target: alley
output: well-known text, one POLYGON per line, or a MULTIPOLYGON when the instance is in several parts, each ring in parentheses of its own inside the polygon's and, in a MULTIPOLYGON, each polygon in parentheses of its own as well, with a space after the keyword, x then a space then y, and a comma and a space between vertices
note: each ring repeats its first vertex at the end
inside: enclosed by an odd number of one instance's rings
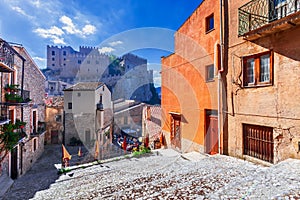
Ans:
POLYGON ((72 171, 66 174, 58 176, 54 167, 54 163, 58 162, 60 153, 55 146, 46 146, 45 154, 34 166, 32 170, 16 181, 12 188, 7 194, 5 199, 27 199, 31 198, 36 199, 171 199, 175 197, 179 199, 300 199, 300 160, 289 159, 271 167, 265 167, 238 159, 221 155, 209 156, 198 154, 200 159, 194 161, 185 159, 178 153, 170 149, 160 150, 144 157, 137 157, 118 159, 112 162, 72 171))

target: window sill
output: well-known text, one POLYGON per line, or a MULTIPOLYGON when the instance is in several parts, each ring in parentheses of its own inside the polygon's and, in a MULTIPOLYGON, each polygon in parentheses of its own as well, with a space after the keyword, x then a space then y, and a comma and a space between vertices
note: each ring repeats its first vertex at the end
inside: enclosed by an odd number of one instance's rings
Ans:
POLYGON ((251 85, 245 85, 242 87, 247 88, 255 88, 266 87, 273 86, 273 84, 269 83, 265 83, 267 84, 263 84, 251 85))
POLYGON ((208 30, 205 32, 207 34, 215 30, 215 28, 208 30))
POLYGON ((212 79, 210 80, 206 80, 206 83, 214 82, 216 81, 212 79))

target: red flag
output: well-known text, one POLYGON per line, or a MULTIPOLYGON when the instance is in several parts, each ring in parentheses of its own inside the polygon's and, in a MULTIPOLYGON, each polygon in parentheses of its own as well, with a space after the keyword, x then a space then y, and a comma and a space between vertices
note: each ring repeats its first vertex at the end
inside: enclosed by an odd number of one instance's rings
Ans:
POLYGON ((123 150, 126 150, 127 145, 126 140, 126 136, 124 136, 123 143, 122 144, 123 150))

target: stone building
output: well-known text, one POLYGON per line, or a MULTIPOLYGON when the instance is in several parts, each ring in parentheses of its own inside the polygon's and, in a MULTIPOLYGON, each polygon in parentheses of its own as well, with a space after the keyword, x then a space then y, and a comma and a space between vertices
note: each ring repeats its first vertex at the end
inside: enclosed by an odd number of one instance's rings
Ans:
POLYGON ((142 127, 143 125, 142 135, 144 138, 147 137, 149 137, 149 143, 152 148, 154 148, 154 141, 160 141, 164 138, 162 137, 161 120, 161 115, 162 111, 160 106, 145 105, 143 108, 142 119, 142 127))
POLYGON ((168 146, 173 148, 181 152, 197 151, 212 154, 222 151, 223 147, 223 140, 222 133, 219 129, 218 120, 218 87, 219 81, 217 77, 218 68, 220 64, 220 29, 219 25, 220 13, 220 4, 214 0, 206 0, 201 3, 191 15, 175 33, 175 44, 174 53, 166 57, 162 57, 162 69, 161 73, 162 79, 162 85, 161 89, 162 97, 161 105, 162 109, 162 131, 165 137, 168 146))
POLYGON ((61 81, 55 81, 47 80, 45 83, 45 92, 47 96, 63 96, 63 90, 71 86, 71 84, 61 81))
POLYGON ((228 58, 227 91, 228 111, 229 155, 257 161, 263 161, 271 163, 276 163, 288 158, 300 158, 300 120, 299 122, 300 110, 299 104, 300 94, 298 91, 300 83, 299 74, 300 76, 300 56, 299 52, 300 48, 300 22, 299 1, 290 0, 280 1, 251 1, 247 0, 237 1, 230 0, 228 3, 228 23, 230 26, 228 29, 228 58))
MULTIPOLYGON (((3 40, 1 39, 0 51, 1 53, 1 66, 6 69, 1 71, 1 124, 4 126, 14 126, 15 131, 14 132, 19 134, 19 140, 9 154, 8 159, 1 164, 4 174, 9 176, 14 179, 26 173, 43 152, 44 148, 44 136, 45 132, 44 119, 44 115, 45 111, 43 102, 45 77, 39 69, 28 53, 25 48, 19 45, 15 45, 11 46, 3 40), (26 125, 22 124, 24 121, 26 125)), ((4 128, 1 134, 5 134, 6 130, 4 128)))
POLYGON ((72 84, 76 82, 85 81, 97 81, 102 76, 108 75, 107 71, 105 71, 110 63, 108 55, 100 54, 97 48, 80 46, 79 51, 75 51, 72 47, 68 46, 61 47, 55 46, 47 46, 47 68, 52 71, 48 71, 48 80, 60 80, 72 84))
MULTIPOLYGON (((25 99, 29 97, 30 100, 28 106, 24 106, 19 109, 16 109, 16 117, 20 117, 22 121, 26 122, 25 130, 28 137, 27 140, 23 140, 23 147, 21 147, 21 151, 23 154, 20 163, 20 168, 19 175, 23 174, 30 169, 34 162, 39 158, 42 153, 44 149, 44 138, 46 133, 45 124, 45 117, 44 94, 44 87, 46 78, 31 57, 24 47, 20 46, 14 46, 15 50, 26 59, 24 67, 23 88, 23 93, 25 96, 25 91, 28 96, 23 98, 25 99)), ((22 75, 18 72, 22 71, 17 69, 17 80, 21 80, 21 86, 22 84, 22 75)), ((22 64, 16 60, 17 66, 22 64)))
POLYGON ((45 118, 46 126, 47 131, 45 137, 45 143, 48 144, 62 144, 63 142, 63 134, 64 128, 63 124, 64 118, 64 102, 63 97, 59 96, 49 96, 45 98, 46 114, 45 118))
POLYGON ((127 99, 131 99, 139 101, 148 101, 152 98, 151 85, 153 82, 153 70, 147 70, 147 60, 139 57, 130 53, 123 55, 120 57, 109 56, 104 54, 99 53, 99 49, 94 47, 79 47, 79 51, 75 51, 71 46, 66 47, 47 46, 47 68, 44 72, 51 83, 54 81, 63 81, 72 84, 79 82, 94 82, 99 81, 105 83, 108 88, 112 91, 112 97, 114 101, 120 98, 127 99))
POLYGON ((111 94, 109 90, 106 85, 100 82, 80 82, 64 90, 64 99, 65 121, 65 143, 70 144, 72 138, 76 138, 77 140, 81 140, 86 147, 90 146, 95 144, 95 140, 99 140, 102 145, 105 139, 104 134, 111 134, 111 129, 113 113, 112 109, 111 94))

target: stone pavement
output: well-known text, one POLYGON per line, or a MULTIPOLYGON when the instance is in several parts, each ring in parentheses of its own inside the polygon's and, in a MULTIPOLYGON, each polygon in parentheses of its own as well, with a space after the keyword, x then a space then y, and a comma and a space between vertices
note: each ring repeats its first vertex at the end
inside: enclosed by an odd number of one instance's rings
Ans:
POLYGON ((17 179, 23 183, 15 184, 6 195, 5 199, 28 199, 30 198, 43 200, 46 199, 84 199, 300 199, 300 160, 289 159, 271 167, 265 167, 242 160, 222 155, 206 156, 195 152, 182 155, 170 149, 164 150, 156 150, 152 153, 141 157, 135 157, 119 159, 99 165, 75 170, 62 175, 58 177, 56 173, 44 171, 34 178, 26 177, 29 179, 17 179), (42 181, 48 178, 52 179, 43 186, 39 186, 42 181))
POLYGON ((11 187, 14 182, 10 177, 5 174, 2 174, 0 177, 0 199, 1 199, 7 190, 11 187))

